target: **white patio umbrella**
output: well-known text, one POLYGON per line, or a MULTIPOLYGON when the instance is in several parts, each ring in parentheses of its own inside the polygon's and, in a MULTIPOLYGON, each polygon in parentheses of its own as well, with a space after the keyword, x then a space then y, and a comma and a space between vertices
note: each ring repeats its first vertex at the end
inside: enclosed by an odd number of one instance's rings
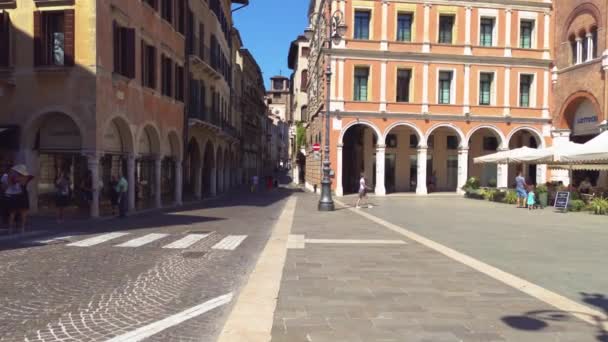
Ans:
POLYGON ((584 144, 580 145, 577 147, 559 154, 557 162, 565 163, 583 163, 592 164, 604 162, 604 163, 608 162, 608 131, 606 131, 584 144))
POLYGON ((551 161, 553 156, 553 152, 546 149, 537 149, 523 146, 525 147, 502 151, 484 156, 474 158, 474 163, 479 164, 489 163, 491 164, 514 163, 543 163, 551 161))

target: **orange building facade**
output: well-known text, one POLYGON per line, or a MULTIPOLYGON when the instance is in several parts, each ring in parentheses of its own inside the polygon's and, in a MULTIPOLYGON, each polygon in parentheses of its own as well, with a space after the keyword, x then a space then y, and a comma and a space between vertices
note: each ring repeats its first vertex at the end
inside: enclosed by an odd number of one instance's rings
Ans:
MULTIPOLYGON (((448 1, 427 1, 331 0, 332 12, 341 11, 348 28, 344 38, 331 48, 331 107, 330 157, 334 173, 333 186, 337 195, 357 192, 361 172, 379 195, 394 192, 415 192, 422 195, 434 191, 459 191, 469 177, 478 177, 484 186, 508 187, 519 167, 531 182, 542 183, 547 180, 547 166, 475 165, 473 158, 503 149, 525 146, 536 147, 551 145, 551 126, 550 95, 553 42, 552 35, 552 3, 545 1, 504 1, 500 2, 465 1, 454 4, 448 1)), ((309 106, 309 142, 318 137, 324 112, 322 105, 313 101, 309 106)), ((323 79, 312 74, 309 85, 309 98, 324 98, 323 79)), ((310 7, 311 26, 315 24, 316 13, 322 12, 325 1, 313 0, 310 7)), ((307 187, 314 187, 315 174, 307 173, 307 187)), ((318 46, 310 45, 313 58, 318 46)))

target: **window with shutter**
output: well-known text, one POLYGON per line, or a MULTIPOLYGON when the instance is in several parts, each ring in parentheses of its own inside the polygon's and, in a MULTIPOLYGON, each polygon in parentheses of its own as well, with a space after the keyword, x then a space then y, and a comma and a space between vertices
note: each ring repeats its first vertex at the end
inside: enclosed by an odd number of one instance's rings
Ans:
POLYGON ((183 102, 184 98, 184 68, 176 63, 175 66, 175 99, 183 102))
POLYGON ((520 48, 528 48, 526 49, 532 48, 533 31, 534 25, 534 21, 530 20, 522 20, 520 23, 520 48))
POLYGON ((73 66, 75 62, 75 41, 74 37, 75 31, 75 14, 74 10, 67 10, 63 11, 46 11, 42 12, 38 11, 34 12, 34 60, 36 66, 73 66))
POLYGON ((453 76, 451 71, 440 71, 439 76, 439 84, 438 89, 439 91, 438 96, 438 100, 439 104, 451 104, 451 92, 452 78, 453 76))
POLYGON ((308 70, 303 70, 301 76, 301 86, 300 84, 301 91, 306 91, 308 84, 308 70))
POLYGON ((368 97, 368 89, 369 67, 355 67, 354 94, 354 101, 367 101, 368 97))
POLYGON ((115 22, 113 24, 113 34, 114 40, 113 44, 114 52, 114 72, 123 76, 130 78, 135 78, 135 30, 121 26, 115 22))
POLYGON ((479 87, 480 91, 479 98, 479 105, 491 105, 491 90, 493 78, 493 73, 480 73, 480 83, 479 87))
POLYGON ((400 41, 409 42, 412 40, 411 33, 412 23, 412 19, 413 15, 410 13, 399 13, 397 20, 397 40, 400 41))
POLYGON ((10 26, 11 28, 9 13, 7 12, 2 12, 0 15, 0 67, 8 67, 10 64, 10 26))
POLYGON ((354 34, 354 39, 366 40, 369 39, 369 31, 371 12, 367 10, 355 10, 354 34))
POLYGON ((492 46, 493 44, 494 19, 492 18, 482 18, 480 22, 480 45, 483 46, 492 46))
POLYGON ((154 46, 148 45, 145 41, 141 40, 142 60, 142 85, 147 88, 156 89, 156 49, 154 46))
POLYGON ((439 19, 439 32, 438 43, 443 44, 453 44, 453 38, 454 16, 452 15, 441 15, 439 19))
POLYGON ((397 102, 410 102, 409 94, 410 96, 410 88, 411 70, 407 69, 402 69, 397 71, 397 99, 396 97, 397 102))
POLYGON ((531 75, 520 75, 520 91, 519 106, 522 107, 530 107, 531 92, 531 88, 533 80, 533 76, 531 75))
POLYGON ((161 0, 161 17, 170 23, 173 23, 173 0, 161 0))

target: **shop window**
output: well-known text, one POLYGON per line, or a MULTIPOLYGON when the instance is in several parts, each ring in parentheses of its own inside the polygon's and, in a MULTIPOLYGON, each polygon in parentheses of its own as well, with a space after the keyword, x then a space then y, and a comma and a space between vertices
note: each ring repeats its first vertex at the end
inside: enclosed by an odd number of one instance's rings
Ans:
POLYGON ((480 23, 480 46, 493 46, 493 38, 495 22, 493 18, 481 18, 480 23))
POLYGON ((438 43, 443 44, 453 44, 453 30, 455 18, 454 15, 440 15, 439 20, 439 32, 438 43))
POLYGON ((370 28, 370 23, 371 11, 365 10, 356 10, 355 12, 354 35, 354 39, 365 40, 371 39, 370 38, 369 32, 370 28))
POLYGON ((354 83, 354 101, 368 101, 368 87, 369 67, 356 67, 354 72, 355 76, 354 83))
POLYGON ((449 135, 447 136, 446 145, 448 150, 454 150, 458 149, 459 142, 458 141, 458 137, 453 135, 449 135))
POLYGON ((10 28, 11 26, 9 13, 5 11, 0 14, 0 67, 8 67, 10 64, 10 45, 10 28))
POLYGON ((156 48, 142 40, 141 43, 141 48, 142 54, 141 54, 142 85, 148 88, 155 89, 156 87, 156 48))
POLYGON ((34 58, 36 66, 74 66, 74 10, 65 10, 63 11, 46 11, 42 12, 38 11, 34 12, 34 58))
POLYGON ((117 22, 113 22, 113 36, 114 68, 114 72, 121 75, 133 79, 135 76, 135 30, 133 29, 120 26, 117 22))
POLYGON ((483 150, 488 151, 496 151, 498 148, 498 139, 495 137, 492 136, 488 137, 483 137, 483 150))
POLYGON ((412 25, 413 13, 399 13, 397 20, 397 41, 410 42, 412 41, 412 25))
POLYGON ((400 69, 397 73, 397 99, 396 97, 397 102, 410 102, 410 88, 411 70, 407 69, 400 69))

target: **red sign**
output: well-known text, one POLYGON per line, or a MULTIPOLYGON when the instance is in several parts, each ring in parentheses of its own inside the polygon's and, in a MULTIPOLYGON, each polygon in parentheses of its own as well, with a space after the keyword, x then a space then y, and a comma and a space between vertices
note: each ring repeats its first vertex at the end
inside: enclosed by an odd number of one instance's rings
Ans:
POLYGON ((320 151, 320 144, 316 143, 313 145, 313 151, 320 151))

